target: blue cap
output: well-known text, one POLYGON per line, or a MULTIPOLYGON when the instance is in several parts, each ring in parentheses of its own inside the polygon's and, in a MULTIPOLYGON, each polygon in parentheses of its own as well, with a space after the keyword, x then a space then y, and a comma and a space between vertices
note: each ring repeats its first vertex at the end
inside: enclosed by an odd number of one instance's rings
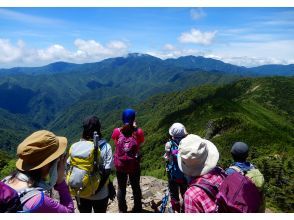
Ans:
POLYGON ((123 112, 122 116, 122 120, 124 124, 132 124, 134 122, 136 114, 135 110, 131 109, 125 109, 123 112))

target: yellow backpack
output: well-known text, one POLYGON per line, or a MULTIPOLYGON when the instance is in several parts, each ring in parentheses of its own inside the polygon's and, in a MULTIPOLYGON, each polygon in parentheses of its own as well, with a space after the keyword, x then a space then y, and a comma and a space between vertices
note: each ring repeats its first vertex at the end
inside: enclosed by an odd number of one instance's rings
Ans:
MULTIPOLYGON (((69 187, 70 192, 72 196, 78 196, 76 197, 86 198, 96 194, 95 193, 98 188, 101 179, 101 175, 99 173, 99 167, 98 169, 99 164, 100 154, 101 154, 99 145, 90 141, 82 140, 71 146, 69 153, 69 168, 67 172, 66 181, 69 187)), ((104 144, 105 142, 101 143, 104 144)))

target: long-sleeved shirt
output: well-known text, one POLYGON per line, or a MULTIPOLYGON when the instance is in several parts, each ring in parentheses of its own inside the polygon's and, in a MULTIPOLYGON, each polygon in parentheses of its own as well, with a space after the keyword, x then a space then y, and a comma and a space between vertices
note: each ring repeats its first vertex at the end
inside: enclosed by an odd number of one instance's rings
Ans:
POLYGON ((200 178, 204 179, 209 182, 213 185, 219 185, 223 182, 223 178, 217 171, 217 169, 213 169, 208 173, 200 177, 196 177, 192 179, 189 185, 189 187, 185 193, 184 197, 184 201, 185 213, 208 213, 215 212, 217 207, 215 201, 210 198, 204 190, 196 186, 192 185, 195 184, 200 180, 200 178))
POLYGON ((55 184, 54 188, 59 194, 60 198, 60 202, 46 195, 44 196, 44 200, 40 205, 38 208, 34 209, 36 207, 37 207, 41 200, 42 195, 41 192, 35 196, 33 197, 25 203, 25 209, 28 210, 33 210, 33 212, 38 213, 73 213, 74 211, 74 204, 67 185, 65 181, 64 181, 59 184, 55 184))

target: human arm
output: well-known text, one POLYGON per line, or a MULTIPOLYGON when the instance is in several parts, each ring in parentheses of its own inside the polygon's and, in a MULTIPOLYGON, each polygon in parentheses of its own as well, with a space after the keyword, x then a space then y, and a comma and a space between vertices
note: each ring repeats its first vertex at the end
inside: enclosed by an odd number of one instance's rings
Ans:
POLYGON ((26 202, 24 206, 24 210, 29 210, 29 212, 40 213, 73 213, 74 211, 74 204, 70 194, 69 191, 67 184, 64 181, 60 183, 55 185, 54 188, 58 193, 59 194, 60 202, 57 200, 48 196, 49 195, 44 195, 44 192, 38 194, 33 197, 26 202), (44 196, 43 201, 42 198, 42 193, 44 196))
POLYGON ((115 128, 113 131, 111 138, 112 138, 115 144, 116 144, 120 134, 120 129, 119 128, 115 128))
POLYGON ((59 194, 60 202, 57 201, 51 198, 46 196, 44 200, 44 206, 46 206, 48 210, 46 211, 50 212, 65 213, 69 213, 74 212, 74 206, 72 198, 70 194, 69 189, 65 181, 65 167, 68 156, 66 153, 59 158, 58 165, 58 176, 56 184, 54 188, 59 194))
POLYGON ((164 158, 167 162, 170 161, 171 161, 171 152, 170 151, 171 147, 171 143, 169 140, 167 143, 166 141, 165 147, 165 151, 164 158))
POLYGON ((185 194, 184 199, 184 203, 185 213, 199 213, 200 211, 199 207, 198 207, 197 203, 195 203, 192 197, 187 194, 185 194))
POLYGON ((138 128, 136 132, 136 136, 139 147, 143 142, 144 144, 145 138, 144 137, 144 133, 142 129, 140 128, 138 128))
POLYGON ((96 192, 99 192, 105 184, 109 178, 111 171, 113 167, 113 156, 111 146, 108 144, 105 145, 105 150, 101 156, 102 161, 101 174, 101 179, 99 185, 99 186, 96 192))

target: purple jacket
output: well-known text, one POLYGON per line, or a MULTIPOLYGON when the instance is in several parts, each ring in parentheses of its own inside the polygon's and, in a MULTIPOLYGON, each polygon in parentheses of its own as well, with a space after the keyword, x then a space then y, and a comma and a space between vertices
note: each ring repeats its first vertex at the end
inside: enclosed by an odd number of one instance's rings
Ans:
POLYGON ((59 184, 54 186, 54 190, 58 191, 60 198, 60 202, 56 201, 58 200, 53 199, 46 195, 44 196, 44 200, 37 209, 36 207, 40 202, 42 197, 41 193, 33 197, 25 203, 25 209, 30 210, 34 209, 33 212, 36 213, 73 213, 74 211, 74 204, 70 194, 69 191, 68 187, 65 181, 63 181, 63 182, 59 184))

